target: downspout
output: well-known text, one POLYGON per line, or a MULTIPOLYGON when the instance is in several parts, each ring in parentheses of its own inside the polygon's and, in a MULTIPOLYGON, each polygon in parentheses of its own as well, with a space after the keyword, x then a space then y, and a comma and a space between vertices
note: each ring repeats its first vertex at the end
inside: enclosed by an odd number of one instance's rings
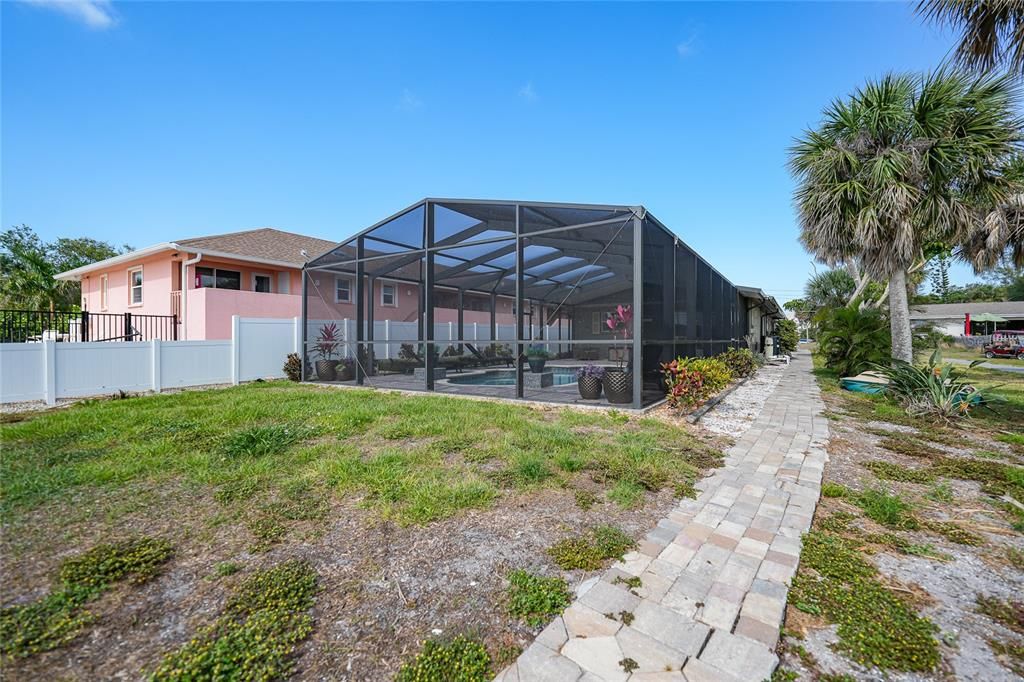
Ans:
POLYGON ((181 326, 183 339, 188 340, 187 322, 188 294, 188 266, 197 264, 202 261, 203 253, 198 251, 196 257, 192 259, 182 261, 182 267, 181 280, 182 284, 181 303, 181 326))

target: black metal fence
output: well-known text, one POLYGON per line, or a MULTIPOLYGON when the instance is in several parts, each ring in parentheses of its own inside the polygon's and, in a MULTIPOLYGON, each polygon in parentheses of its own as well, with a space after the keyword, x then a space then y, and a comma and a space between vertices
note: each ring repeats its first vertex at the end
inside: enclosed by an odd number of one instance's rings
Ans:
POLYGON ((36 342, 47 340, 70 342, 99 341, 123 341, 178 340, 178 315, 156 315, 125 313, 95 313, 87 311, 48 311, 0 309, 0 342, 11 343, 36 342))

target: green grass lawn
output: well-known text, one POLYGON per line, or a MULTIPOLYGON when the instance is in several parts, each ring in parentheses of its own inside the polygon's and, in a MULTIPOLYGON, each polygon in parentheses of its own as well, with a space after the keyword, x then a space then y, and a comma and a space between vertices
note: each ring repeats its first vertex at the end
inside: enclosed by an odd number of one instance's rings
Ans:
POLYGON ((1 515, 6 524, 34 507, 82 492, 116 488, 135 481, 176 481, 203 488, 223 503, 274 499, 268 513, 272 517, 312 513, 329 494, 360 496, 380 514, 404 524, 432 522, 467 508, 489 506, 507 489, 566 485, 582 472, 604 485, 611 496, 626 505, 637 503, 645 491, 674 488, 684 492, 700 470, 717 456, 682 429, 656 419, 630 419, 621 413, 534 409, 501 403, 432 396, 415 397, 374 391, 334 390, 268 381, 234 388, 115 400, 87 401, 64 409, 33 415, 1 427, 5 454, 0 465, 1 515))
POLYGON ((1019 367, 1024 367, 1024 361, 1008 358, 1000 358, 986 359, 981 349, 970 349, 958 347, 953 347, 949 348, 943 348, 941 352, 943 358, 953 358, 972 361, 977 360, 984 360, 992 364, 1019 367))

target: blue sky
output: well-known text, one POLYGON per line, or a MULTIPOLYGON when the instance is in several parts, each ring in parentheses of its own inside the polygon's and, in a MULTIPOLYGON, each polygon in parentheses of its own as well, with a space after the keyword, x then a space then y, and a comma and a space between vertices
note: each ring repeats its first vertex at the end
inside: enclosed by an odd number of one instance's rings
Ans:
MULTIPOLYGON (((926 70, 940 63, 954 38, 919 20, 905 3, 447 4, 355 4, 299 2, 85 2, 71 7, 52 1, 2 2, 2 224, 31 224, 45 239, 84 235, 139 247, 170 239, 267 226, 339 240, 424 196, 504 198, 645 205, 735 283, 761 286, 783 300, 796 296, 813 267, 798 243, 785 153, 795 135, 817 122, 828 101, 889 70, 926 70)), ((971 279, 966 268, 956 268, 955 281, 971 279)))

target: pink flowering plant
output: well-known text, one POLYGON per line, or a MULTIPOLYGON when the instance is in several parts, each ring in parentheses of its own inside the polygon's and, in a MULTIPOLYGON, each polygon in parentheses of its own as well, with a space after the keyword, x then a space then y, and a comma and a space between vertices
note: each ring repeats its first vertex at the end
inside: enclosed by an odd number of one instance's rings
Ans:
MULTIPOLYGON (((606 326, 613 332, 613 338, 618 340, 620 332, 624 341, 630 338, 632 334, 633 312, 631 306, 619 304, 608 316, 606 320, 606 326)), ((619 368, 621 369, 625 352, 619 358, 619 368)))

